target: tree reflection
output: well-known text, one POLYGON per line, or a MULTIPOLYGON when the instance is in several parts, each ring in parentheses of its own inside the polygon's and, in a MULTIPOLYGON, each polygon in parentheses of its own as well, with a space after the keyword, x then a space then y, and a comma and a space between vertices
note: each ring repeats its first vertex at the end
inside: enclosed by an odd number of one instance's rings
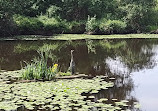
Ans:
POLYGON ((134 103, 138 100, 130 94, 133 89, 134 91, 134 84, 132 79, 129 74, 134 71, 139 71, 145 69, 153 68, 157 64, 154 60, 154 56, 155 54, 153 50, 154 45, 158 45, 158 40, 154 39, 116 39, 118 40, 109 39, 107 40, 94 41, 90 40, 70 41, 47 41, 15 42, 8 42, 0 44, 0 65, 2 69, 11 70, 16 70, 21 68, 20 62, 25 61, 31 61, 34 57, 38 55, 36 51, 41 50, 49 49, 51 52, 49 65, 50 64, 51 66, 52 62, 59 63, 61 71, 66 72, 69 66, 70 58, 70 50, 75 50, 74 55, 74 60, 76 64, 77 69, 75 70, 80 73, 84 73, 93 76, 101 75, 105 75, 109 77, 115 77, 116 79, 114 82, 114 87, 108 90, 104 90, 95 95, 97 99, 104 98, 109 98, 109 103, 113 103, 112 99, 125 100, 123 99, 129 100, 129 106, 131 110, 134 110, 134 103))
POLYGON ((128 46, 125 48, 124 48, 120 50, 122 51, 118 52, 118 54, 121 58, 122 62, 125 63, 129 70, 129 72, 142 70, 143 69, 148 68, 146 69, 153 68, 155 65, 155 61, 151 58, 154 56, 154 52, 152 51, 153 47, 153 45, 149 42, 148 44, 148 40, 139 40, 135 39, 133 40, 127 41, 128 46))
POLYGON ((138 71, 142 70, 146 68, 153 68, 156 64, 154 63, 156 63, 153 58, 154 56, 154 52, 152 51, 153 47, 153 42, 152 44, 151 40, 135 39, 131 39, 133 40, 111 40, 107 42, 103 41, 102 41, 98 44, 97 42, 95 46, 96 52, 96 54, 90 53, 87 58, 88 60, 92 62, 87 66, 89 66, 91 67, 89 71, 91 72, 87 72, 88 74, 91 73, 95 74, 97 73, 102 74, 111 73, 112 67, 110 70, 109 67, 109 63, 105 62, 108 60, 113 60, 113 63, 110 63, 115 65, 115 63, 119 61, 123 66, 123 67, 128 69, 128 74, 132 72, 133 71, 138 71), (106 45, 107 44, 109 45, 106 45))

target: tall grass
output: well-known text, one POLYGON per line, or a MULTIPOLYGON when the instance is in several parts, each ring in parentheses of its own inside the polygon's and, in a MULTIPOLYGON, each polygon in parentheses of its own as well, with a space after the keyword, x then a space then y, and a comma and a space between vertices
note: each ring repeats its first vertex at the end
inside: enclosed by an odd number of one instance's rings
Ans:
POLYGON ((39 58, 35 58, 30 64, 28 63, 26 63, 26 65, 22 70, 22 78, 24 79, 31 80, 35 79, 33 80, 50 80, 54 79, 56 75, 58 72, 58 64, 54 64, 52 67, 48 67, 48 60, 49 52, 38 51, 38 52, 40 55, 40 57, 39 58))

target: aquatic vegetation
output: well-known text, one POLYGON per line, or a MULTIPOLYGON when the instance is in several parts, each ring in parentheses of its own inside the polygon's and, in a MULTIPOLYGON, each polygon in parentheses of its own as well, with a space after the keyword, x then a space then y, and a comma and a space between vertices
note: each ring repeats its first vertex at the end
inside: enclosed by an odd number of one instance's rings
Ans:
POLYGON ((49 51, 39 51, 40 57, 41 58, 35 58, 32 62, 31 64, 27 63, 26 62, 26 66, 22 69, 22 78, 24 79, 33 80, 31 79, 40 80, 50 80, 54 79, 58 71, 58 64, 54 64, 52 67, 48 67, 48 61, 49 51))
POLYGON ((59 72, 58 75, 61 76, 71 76, 71 72, 65 72, 67 73, 61 72, 59 72))
POLYGON ((39 110, 45 109, 58 110, 91 110, 95 109, 102 110, 108 110, 113 111, 117 109, 122 109, 122 108, 118 106, 114 106, 110 104, 106 104, 103 102, 108 100, 106 98, 102 99, 97 102, 93 102, 92 100, 96 98, 92 95, 88 97, 91 100, 84 100, 88 96, 83 96, 82 94, 86 92, 87 93, 91 92, 92 90, 97 91, 101 90, 103 86, 104 87, 109 88, 109 87, 113 87, 113 83, 104 81, 101 78, 97 77, 98 78, 90 79, 81 79, 63 80, 59 80, 55 82, 51 81, 43 82, 20 83, 6 84, 1 84, 0 82, 0 95, 4 95, 0 96, 1 98, 0 105, 0 109, 7 110, 15 110, 20 107, 25 106, 26 109, 32 110, 36 107, 39 110), (4 104, 8 104, 6 105, 4 107, 4 104))
MULTIPOLYGON (((111 106, 112 111, 114 106, 118 111, 121 108, 125 110, 124 107, 131 107, 129 108, 139 107, 132 102, 138 100, 129 98, 129 103, 120 103, 122 99, 127 99, 129 94, 133 89, 133 82, 128 79, 119 73, 114 72, 118 74, 114 81, 113 74, 108 72, 114 70, 109 70, 105 63, 105 59, 109 59, 108 57, 115 59, 115 57, 120 55, 123 53, 118 51, 126 51, 129 46, 133 46, 128 41, 124 40, 116 40, 118 41, 110 40, 106 40, 98 42, 92 41, 92 48, 96 49, 96 54, 90 53, 89 55, 87 52, 87 48, 85 45, 85 41, 80 41, 82 44, 73 41, 73 42, 69 44, 67 43, 66 47, 59 50, 57 49, 53 50, 53 46, 47 49, 51 50, 52 55, 58 57, 57 60, 60 65, 60 71, 66 71, 68 66, 69 58, 68 51, 72 48, 76 50, 76 58, 78 58, 77 68, 80 73, 85 73, 91 75, 91 70, 96 68, 96 69, 93 75, 100 75, 108 73, 110 76, 104 80, 116 82, 114 88, 109 89, 103 85, 105 81, 101 81, 100 87, 99 91, 95 86, 96 78, 94 78, 95 82, 90 85, 94 87, 87 88, 83 87, 84 93, 89 94, 88 96, 83 95, 81 96, 74 96, 75 90, 72 92, 68 91, 75 87, 79 91, 78 86, 73 86, 63 90, 59 88, 55 88, 51 90, 54 92, 47 91, 43 92, 40 96, 31 93, 33 92, 26 90, 24 94, 20 93, 21 89, 17 88, 18 90, 14 90, 14 85, 12 89, 12 87, 3 87, 3 84, 10 84, 10 79, 15 76, 13 72, 7 72, 3 73, 3 70, 0 73, 0 87, 6 89, 1 92, 0 90, 0 101, 8 101, 8 100, 16 103, 16 105, 21 107, 22 103, 27 109, 35 109, 36 111, 36 106, 40 105, 39 106, 38 110, 46 109, 50 108, 51 109, 58 110, 63 109, 67 104, 66 110, 74 109, 75 110, 83 110, 84 108, 87 110, 94 110, 96 109, 105 110, 111 106), (19 96, 10 95, 11 92, 15 92, 19 96), (39 97, 44 95, 48 95, 43 98, 43 97, 38 100, 38 96, 39 97), (100 89, 104 89, 101 92, 100 89), (65 99, 59 99, 63 97, 65 99), (74 95, 72 96, 67 96, 68 95, 74 95), (111 102, 112 106, 109 105, 111 102), (129 45, 126 47, 127 43, 129 45), (127 104, 130 105, 131 106, 127 106, 127 104), (28 95, 32 96, 27 97, 28 95), (54 90, 58 89, 58 91, 54 90), (65 105, 58 105, 63 104, 65 105), (6 95, 3 94, 6 93, 6 95), (108 104, 108 106, 105 105, 108 104), (46 92, 51 92, 49 93, 46 92), (58 94, 55 93, 60 93, 58 94), (5 96, 5 100, 4 99, 5 96)), ((50 67, 51 64, 51 68, 47 66, 48 71, 52 72, 56 72, 56 70, 59 66, 56 64, 48 62, 50 67)), ((64 73, 60 72, 62 73, 57 73, 57 76, 69 76, 71 73, 64 73)), ((40 73, 34 73, 36 77, 40 79, 40 73)), ((37 80, 27 81, 23 80, 19 82, 32 82, 31 84, 37 80)), ((48 48, 45 44, 41 50, 41 51, 48 48)), ((49 81, 54 85, 59 86, 59 84, 54 84, 54 81, 49 81)), ((21 78, 20 72, 19 75, 17 73, 17 78, 21 78)), ((41 57, 35 59, 40 62, 41 57)), ((37 86, 28 86, 33 89, 37 86)), ((23 54, 24 56, 29 54, 28 52, 23 54)), ((42 66, 42 61, 40 64, 36 66, 42 66)), ((40 92, 40 90, 44 90, 41 88, 36 92, 40 92)), ((5 69, 3 66, 7 66, 4 64, 1 69, 5 69)), ((57 77, 57 80, 63 78, 57 77)), ((70 81, 70 85, 74 83, 70 81)), ((138 63, 139 64, 145 64, 147 63, 138 63)), ((87 83, 83 84, 87 86, 87 83)), ((141 44, 140 48, 143 46, 141 44)), ((32 61, 32 63, 35 62, 36 61, 32 61)), ((135 43, 135 39, 133 42, 135 43)), ((16 55, 15 53, 12 55, 16 55)), ((8 67, 10 67, 9 65, 8 63, 8 67)), ((24 84, 19 83, 22 85, 24 84)), ((47 58, 50 59, 50 57, 47 58)), ((148 45, 147 48, 148 50, 148 45)), ((45 54, 44 57, 45 59, 45 54)), ((29 83, 24 83, 27 84, 29 83)))
POLYGON ((21 71, 20 70, 16 71, 3 71, 3 69, 0 73, 0 83, 10 83, 16 81, 21 78, 21 73, 20 75, 21 71))
MULTIPOLYGON (((20 83, 18 81, 11 84, 7 84, 4 82, 0 82, 0 110, 14 110, 18 109, 23 108, 30 110, 77 110, 81 111, 86 110, 84 111, 93 110, 111 111, 120 110, 126 110, 128 107, 128 101, 126 100, 118 101, 117 99, 114 104, 110 104, 108 103, 109 99, 105 98, 98 99, 94 94, 98 93, 102 90, 109 90, 109 88, 113 87, 115 83, 111 82, 106 82, 105 79, 106 77, 102 76, 98 76, 91 79, 75 79, 51 81, 40 82, 20 83), (8 104, 6 105, 4 107, 4 104, 8 104), (97 101, 93 101, 96 100, 97 99, 97 101)), ((58 65, 54 64, 52 69, 50 70, 54 71, 58 65)), ((14 72, 15 74, 20 76, 20 72, 14 72)), ((137 107, 137 105, 135 102, 135 106, 137 107)), ((114 101, 114 99, 111 100, 114 101)))

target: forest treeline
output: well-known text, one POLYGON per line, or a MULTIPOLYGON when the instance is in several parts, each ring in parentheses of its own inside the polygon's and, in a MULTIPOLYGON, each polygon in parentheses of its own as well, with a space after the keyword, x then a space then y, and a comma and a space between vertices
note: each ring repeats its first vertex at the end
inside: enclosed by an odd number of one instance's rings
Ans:
POLYGON ((81 33, 94 34, 114 34, 137 33, 150 33, 158 29, 158 4, 157 0, 0 0, 0 36, 8 36, 26 34, 34 34, 49 35, 61 33, 78 33, 83 34, 81 33))

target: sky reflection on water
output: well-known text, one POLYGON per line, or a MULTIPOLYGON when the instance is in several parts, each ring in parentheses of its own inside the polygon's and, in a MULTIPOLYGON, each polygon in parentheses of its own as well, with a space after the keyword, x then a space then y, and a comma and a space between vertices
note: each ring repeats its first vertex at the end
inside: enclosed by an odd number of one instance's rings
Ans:
POLYGON ((76 63, 76 71, 80 73, 90 74, 94 76, 99 75, 105 75, 111 77, 116 77, 115 87, 107 91, 102 91, 95 96, 98 98, 108 98, 112 99, 112 98, 120 100, 129 99, 131 106, 131 110, 134 111, 133 107, 133 103, 138 101, 141 105, 141 111, 158 111, 158 68, 158 40, 151 39, 121 39, 119 40, 92 41, 87 42, 87 41, 44 41, 12 41, 4 42, 0 41, 0 67, 5 70, 16 70, 21 68, 20 62, 25 61, 29 61, 38 56, 37 50, 44 47, 44 46, 49 45, 52 50, 53 59, 60 65, 61 71, 65 71, 68 69, 70 60, 70 50, 73 49, 75 50, 74 55, 74 59, 76 63), (86 46, 88 42, 89 46, 86 46))
MULTIPOLYGON (((132 75, 133 80, 135 85, 134 91, 132 92, 135 97, 136 97, 139 102, 140 102, 142 111, 157 111, 158 109, 158 65, 156 65, 154 68, 150 69, 145 69, 141 71, 137 72, 133 72, 132 75)), ((154 57, 152 58, 154 59, 156 63, 158 63, 158 46, 155 46, 153 49, 154 52, 156 53, 154 57)))

